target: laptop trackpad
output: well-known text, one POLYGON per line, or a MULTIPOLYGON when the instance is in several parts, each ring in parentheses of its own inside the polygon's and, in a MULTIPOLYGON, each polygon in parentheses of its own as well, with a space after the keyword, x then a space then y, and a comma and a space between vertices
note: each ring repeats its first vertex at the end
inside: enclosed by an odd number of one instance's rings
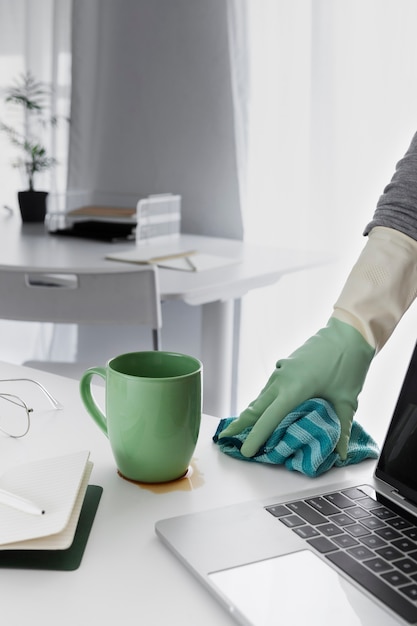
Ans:
POLYGON ((364 625, 364 617, 367 624, 384 623, 384 626, 398 623, 382 609, 308 549, 297 552, 242 566, 209 574, 210 581, 217 587, 229 605, 231 613, 243 624, 252 624, 256 626, 271 626, 271 624, 328 624, 335 623, 339 626, 364 625))

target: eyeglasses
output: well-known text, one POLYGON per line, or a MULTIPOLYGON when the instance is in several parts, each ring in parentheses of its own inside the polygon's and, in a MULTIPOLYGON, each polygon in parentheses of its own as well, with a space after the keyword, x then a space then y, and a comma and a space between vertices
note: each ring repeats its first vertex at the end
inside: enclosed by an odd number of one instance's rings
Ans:
MULTIPOLYGON (((30 428, 30 415, 33 411, 20 396, 13 394, 0 392, 0 431, 9 436, 15 438, 19 438, 25 436, 28 432, 30 428)), ((29 382, 35 384, 44 394, 54 409, 59 410, 63 408, 60 402, 53 397, 42 384, 33 379, 25 378, 18 378, 16 379, 0 379, 0 383, 5 382, 29 382)))

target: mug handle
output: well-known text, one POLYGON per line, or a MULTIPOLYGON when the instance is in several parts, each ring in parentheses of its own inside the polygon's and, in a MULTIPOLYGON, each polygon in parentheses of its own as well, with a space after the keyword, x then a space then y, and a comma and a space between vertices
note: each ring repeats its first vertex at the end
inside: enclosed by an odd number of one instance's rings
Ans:
POLYGON ((86 370, 83 374, 80 380, 80 392, 81 398, 86 408, 90 415, 105 435, 108 437, 107 424, 107 419, 95 401, 91 389, 91 381, 94 375, 97 375, 101 377, 106 381, 106 369, 103 367, 93 367, 86 370))

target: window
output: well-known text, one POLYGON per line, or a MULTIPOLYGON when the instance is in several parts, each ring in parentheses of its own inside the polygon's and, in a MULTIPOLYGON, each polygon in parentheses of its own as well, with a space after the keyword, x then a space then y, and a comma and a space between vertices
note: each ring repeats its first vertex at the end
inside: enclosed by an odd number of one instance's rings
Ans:
MULTIPOLYGON (((71 69, 70 33, 71 21, 71 0, 39 0, 35 3, 28 0, 0 0, 0 91, 12 84, 18 76, 27 71, 31 72, 37 80, 50 84, 52 88, 52 110, 59 118, 60 122, 50 138, 50 151, 58 160, 57 167, 39 177, 39 187, 47 191, 64 191, 66 186, 69 125, 71 69)), ((5 205, 17 209, 16 195, 18 190, 22 189, 23 179, 19 171, 10 166, 13 159, 13 151, 6 137, 0 134, 0 177, 2 181, 1 207, 5 205)), ((0 98, 0 119, 6 119, 10 113, 0 98)))

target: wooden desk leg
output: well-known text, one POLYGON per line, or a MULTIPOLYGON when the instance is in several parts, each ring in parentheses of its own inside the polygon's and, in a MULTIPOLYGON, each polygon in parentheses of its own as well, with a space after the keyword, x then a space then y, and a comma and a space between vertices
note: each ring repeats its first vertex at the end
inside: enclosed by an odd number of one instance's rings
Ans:
POLYGON ((202 306, 202 353, 204 394, 203 398, 204 412, 219 417, 229 417, 231 409, 233 369, 233 348, 234 300, 210 302, 202 306))

